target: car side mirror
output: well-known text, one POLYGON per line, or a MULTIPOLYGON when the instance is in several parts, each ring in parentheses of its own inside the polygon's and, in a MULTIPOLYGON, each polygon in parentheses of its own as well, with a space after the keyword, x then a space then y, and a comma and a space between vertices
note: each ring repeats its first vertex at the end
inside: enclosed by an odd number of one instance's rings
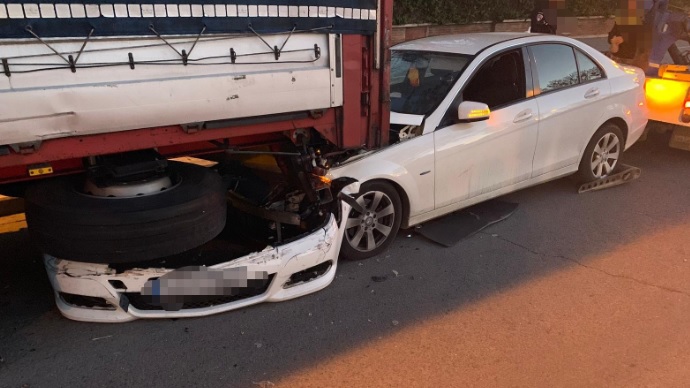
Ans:
POLYGON ((472 122, 481 121, 489 119, 490 115, 490 110, 487 104, 476 102, 468 101, 464 101, 459 105, 458 110, 458 118, 460 122, 465 123, 472 122))

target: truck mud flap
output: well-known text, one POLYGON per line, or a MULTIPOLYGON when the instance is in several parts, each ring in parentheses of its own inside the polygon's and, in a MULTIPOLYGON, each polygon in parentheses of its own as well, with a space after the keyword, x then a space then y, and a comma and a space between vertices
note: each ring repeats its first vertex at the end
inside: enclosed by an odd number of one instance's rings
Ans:
POLYGON ((597 191, 621 185, 630 182, 639 178, 641 174, 641 169, 639 168, 623 164, 622 164, 615 170, 619 171, 614 174, 607 177, 583 184, 579 187, 578 192, 580 194, 592 191, 597 191))

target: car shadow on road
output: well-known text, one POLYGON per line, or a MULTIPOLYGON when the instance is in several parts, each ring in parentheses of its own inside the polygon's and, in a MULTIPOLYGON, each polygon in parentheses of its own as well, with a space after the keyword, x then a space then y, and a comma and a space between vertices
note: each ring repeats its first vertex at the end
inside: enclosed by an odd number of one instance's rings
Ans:
POLYGON ((37 384, 120 386, 135 385, 195 385, 252 386, 255 382, 277 380, 363 346, 452 311, 456 311, 495 295, 572 267, 666 228, 689 223, 687 214, 678 211, 678 201, 687 200, 690 184, 687 175, 690 153, 668 149, 663 136, 635 146, 628 154, 627 163, 643 168, 642 178, 632 183, 600 192, 578 195, 573 180, 566 178, 505 196, 508 201, 521 203, 514 216, 448 249, 403 230, 390 251, 364 262, 341 262, 334 283, 321 292, 284 303, 262 305, 199 319, 153 320, 114 325, 77 323, 58 317, 52 301, 52 293, 37 253, 29 247, 25 231, 0 237, 4 252, 17 252, 3 258, 3 284, 10 285, 0 293, 0 328, 4 361, 0 368, 10 385, 37 384), (64 372, 57 375, 31 371, 51 369, 64 372))

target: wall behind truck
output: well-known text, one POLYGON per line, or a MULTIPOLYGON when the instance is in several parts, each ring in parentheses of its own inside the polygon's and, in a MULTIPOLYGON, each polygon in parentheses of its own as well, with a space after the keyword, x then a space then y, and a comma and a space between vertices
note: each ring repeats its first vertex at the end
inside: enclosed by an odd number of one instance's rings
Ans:
MULTIPOLYGON (((439 35, 476 32, 489 32, 493 31, 502 32, 526 32, 530 26, 529 20, 506 20, 495 25, 491 22, 487 21, 464 24, 446 24, 442 25, 430 24, 421 24, 399 25, 393 26, 392 44, 400 43, 405 41, 439 35)), ((580 17, 574 18, 574 22, 569 25, 559 25, 558 33, 564 35, 576 37, 607 35, 614 23, 614 17, 592 16, 594 17, 580 17)))

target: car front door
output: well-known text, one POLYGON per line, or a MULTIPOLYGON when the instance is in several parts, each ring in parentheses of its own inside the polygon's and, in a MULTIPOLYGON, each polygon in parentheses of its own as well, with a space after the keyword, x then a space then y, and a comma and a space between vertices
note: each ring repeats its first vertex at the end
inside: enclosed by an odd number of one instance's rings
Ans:
POLYGON ((610 95, 610 86, 602 69, 583 51, 565 44, 541 44, 528 47, 534 61, 533 72, 537 96, 536 100, 539 106, 539 133, 533 168, 533 177, 564 169, 575 168, 579 162, 579 156, 589 140, 589 136, 595 129, 591 127, 602 115, 601 102, 610 95))
POLYGON ((435 187, 436 210, 466 199, 491 192, 529 179, 532 171, 532 161, 537 140, 539 111, 536 101, 531 97, 532 81, 525 49, 513 49, 495 55, 483 63, 462 90, 439 127, 434 133, 435 158, 436 168, 435 187), (463 101, 485 102, 491 110, 489 120, 467 123, 457 123, 457 105, 463 101))

